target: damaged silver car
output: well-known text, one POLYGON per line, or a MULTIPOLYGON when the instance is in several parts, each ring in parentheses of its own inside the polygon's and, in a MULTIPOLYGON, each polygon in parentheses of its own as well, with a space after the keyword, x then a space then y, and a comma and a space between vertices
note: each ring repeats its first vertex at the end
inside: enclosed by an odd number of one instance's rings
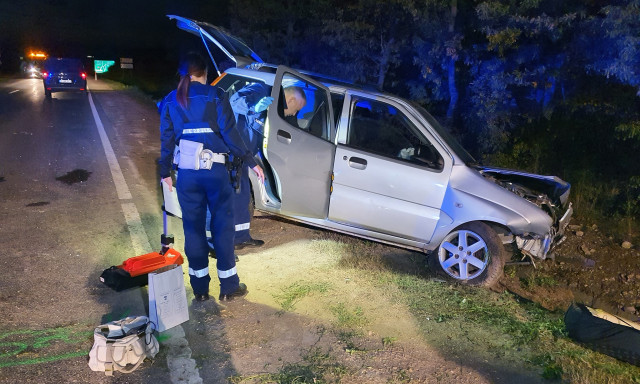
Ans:
POLYGON ((227 69, 213 82, 231 96, 245 85, 260 83, 270 89, 274 102, 268 109, 261 150, 256 159, 263 167, 267 176, 265 184, 260 184, 251 173, 255 209, 319 227, 413 250, 428 253, 431 266, 452 280, 476 286, 492 286, 502 275, 505 262, 511 259, 515 250, 534 259, 544 259, 561 239, 572 214, 569 200, 570 184, 556 177, 480 166, 423 107, 393 95, 370 90, 324 76, 262 63, 259 57, 240 40, 209 24, 171 15, 179 27, 202 39, 216 67, 215 55, 235 62, 237 67, 227 69), (295 86, 304 92, 307 105, 297 113, 295 121, 284 116, 284 87, 295 86))

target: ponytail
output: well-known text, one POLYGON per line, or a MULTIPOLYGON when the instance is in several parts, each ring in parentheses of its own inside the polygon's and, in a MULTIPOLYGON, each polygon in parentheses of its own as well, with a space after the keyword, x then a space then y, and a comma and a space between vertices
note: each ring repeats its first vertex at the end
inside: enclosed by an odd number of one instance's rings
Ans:
POLYGON ((206 63, 202 57, 196 53, 190 51, 183 59, 180 64, 178 71, 180 78, 178 86, 176 90, 176 98, 179 105, 185 110, 188 106, 188 93, 192 75, 199 77, 204 75, 206 73, 207 69, 206 63))
POLYGON ((188 101, 187 96, 190 83, 190 75, 181 75, 179 83, 177 87, 176 94, 176 98, 179 105, 184 109, 186 109, 188 105, 188 101))

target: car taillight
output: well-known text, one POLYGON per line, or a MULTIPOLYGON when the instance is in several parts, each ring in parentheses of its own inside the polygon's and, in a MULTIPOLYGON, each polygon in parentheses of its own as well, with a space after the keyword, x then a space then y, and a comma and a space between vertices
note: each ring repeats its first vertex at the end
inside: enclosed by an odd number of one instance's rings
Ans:
POLYGON ((86 73, 81 73, 81 75, 82 79, 86 79, 86 73))

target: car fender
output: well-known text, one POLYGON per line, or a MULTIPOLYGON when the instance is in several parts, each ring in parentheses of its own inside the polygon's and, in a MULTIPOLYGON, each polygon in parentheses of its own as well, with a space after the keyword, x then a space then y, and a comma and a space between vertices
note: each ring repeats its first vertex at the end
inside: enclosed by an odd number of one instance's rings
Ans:
POLYGON ((551 217, 534 204, 487 180, 478 172, 464 165, 454 165, 452 171, 450 181, 442 205, 442 214, 429 245, 431 249, 437 246, 450 231, 463 224, 474 221, 481 221, 498 224, 507 228, 515 235, 519 235, 527 233, 543 236, 549 233, 553 222, 551 217))

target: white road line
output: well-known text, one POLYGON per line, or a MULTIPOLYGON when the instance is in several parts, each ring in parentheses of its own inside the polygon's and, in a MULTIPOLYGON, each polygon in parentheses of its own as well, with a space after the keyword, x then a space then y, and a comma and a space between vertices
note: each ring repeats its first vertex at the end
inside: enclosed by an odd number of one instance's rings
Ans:
POLYGON ((21 91, 19 90, 14 90, 10 92, 8 93, 11 94, 21 91))
POLYGON ((110 142, 107 136, 94 104, 90 91, 88 93, 88 97, 95 122, 98 129, 102 144, 105 151, 116 189, 119 199, 123 200, 132 198, 130 191, 126 183, 120 167, 110 142))
MULTIPOLYGON (((167 365, 170 371, 170 382, 177 384, 185 383, 194 384, 203 383, 194 359, 191 359, 191 351, 182 326, 178 325, 163 333, 170 338, 160 344, 168 348, 167 359, 167 365)), ((112 147, 109 141, 100 118, 95 107, 90 90, 88 96, 93 115, 109 164, 114 182, 120 199, 124 200, 133 198, 127 185, 112 147)), ((136 255, 144 254, 152 252, 149 240, 141 221, 139 213, 134 203, 123 201, 121 205, 130 234, 133 247, 136 255)))
POLYGON ((143 226, 140 216, 134 203, 122 203, 121 205, 130 234, 135 253, 137 255, 147 254, 153 251, 143 226))

